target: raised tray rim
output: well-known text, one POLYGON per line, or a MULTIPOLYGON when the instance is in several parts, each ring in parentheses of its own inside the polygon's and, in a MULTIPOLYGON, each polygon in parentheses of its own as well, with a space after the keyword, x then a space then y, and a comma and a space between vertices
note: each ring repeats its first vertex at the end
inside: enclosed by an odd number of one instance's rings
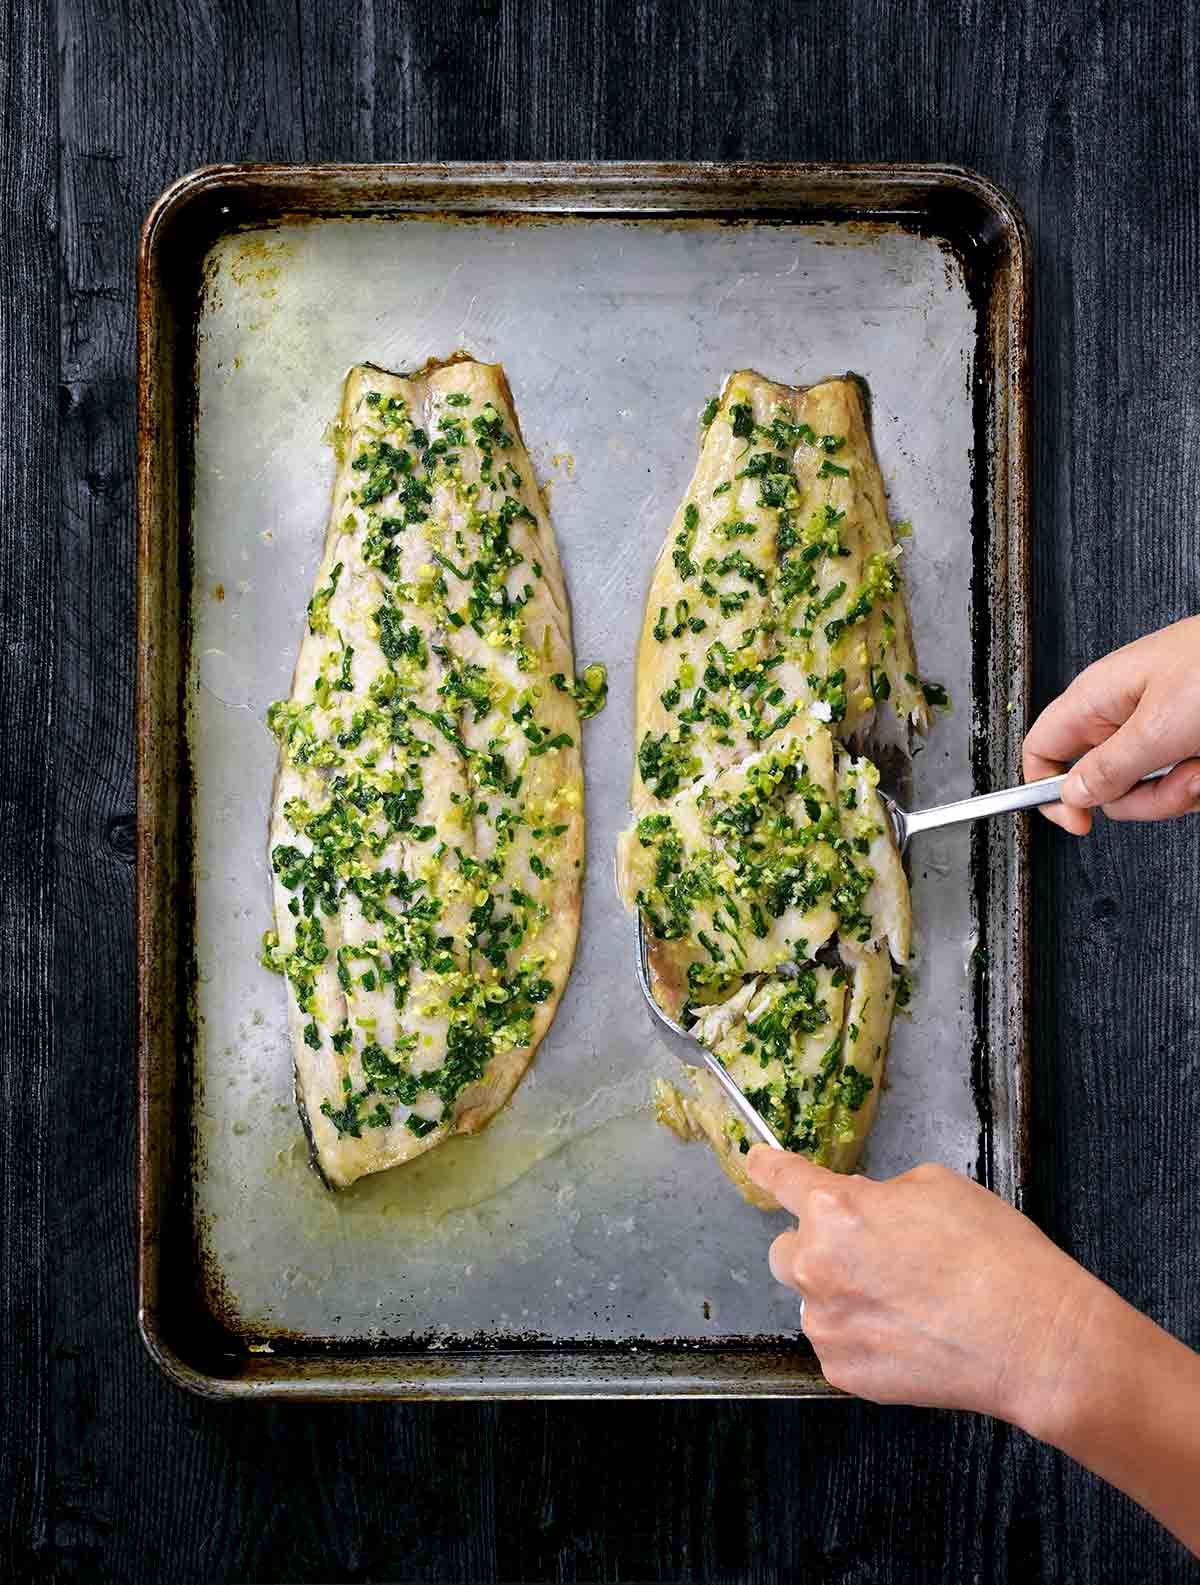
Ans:
MULTIPOLYGON (((164 1246, 180 1228, 180 1195, 170 1192, 178 1127, 173 1093, 185 1062, 175 1037, 186 1022, 190 963, 185 942, 167 940, 163 922, 179 884, 177 857, 191 842, 177 793, 189 774, 177 711, 172 713, 164 647, 180 644, 181 597, 189 571, 184 525, 190 390, 171 382, 171 360, 189 330, 178 304, 198 282, 202 254, 221 233, 274 218, 423 214, 662 217, 903 223, 980 251, 999 286, 979 308, 979 337, 993 355, 977 374, 976 415, 991 414, 995 433, 985 464, 976 463, 976 511, 1001 531, 986 583, 1004 588, 1006 608, 975 668, 988 718, 973 725, 976 780, 1020 775, 1014 752, 1024 730, 1029 684, 1029 378, 1031 251, 1027 227, 1013 199, 996 183, 962 166, 937 164, 590 162, 425 163, 421 164, 210 165, 181 176, 154 203, 143 228, 138 260, 138 375, 136 752, 137 1312, 139 1330, 154 1361, 177 1383, 206 1397, 339 1399, 404 1398, 777 1397, 838 1398, 809 1351, 769 1346, 567 1345, 497 1350, 356 1351, 284 1345, 274 1354, 250 1353, 210 1318, 189 1317, 182 1296, 164 1284, 164 1246)), ((1020 1205, 1029 1173, 1028 918, 1028 820, 1023 818, 980 838, 975 855, 1004 914, 988 944, 993 972, 981 1037, 1005 1066, 1012 1181, 994 1185, 1020 1205)), ((979 1175, 989 1176, 983 1139, 979 1175)))

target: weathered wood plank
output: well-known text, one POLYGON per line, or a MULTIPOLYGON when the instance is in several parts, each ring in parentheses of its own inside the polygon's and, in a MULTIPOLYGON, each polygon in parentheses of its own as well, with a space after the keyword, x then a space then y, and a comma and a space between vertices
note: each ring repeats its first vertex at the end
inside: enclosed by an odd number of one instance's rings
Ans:
MULTIPOLYGON (((196 164, 230 156, 297 161, 318 150, 305 131, 310 118, 329 136, 351 135, 355 115, 337 86, 354 49, 355 30, 344 22, 313 33, 300 8, 215 8, 103 3, 59 6, 60 158, 62 191, 61 338, 50 363, 62 367, 59 782, 57 894, 60 919, 58 1026, 71 1101, 54 1115, 59 1180, 51 1214, 54 1368, 53 1546, 46 1562, 67 1579, 89 1574, 111 1579, 252 1577, 243 1549, 271 1546, 297 1553, 305 1525, 297 1512, 286 1543, 260 1516, 272 1507, 266 1483, 277 1461, 240 1454, 241 1426, 232 1416, 205 1412, 159 1377, 137 1338, 132 1309, 133 1058, 132 1053, 133 662, 134 294, 137 239, 142 218, 163 186, 196 164)), ((313 1477, 310 1436, 295 1445, 308 1462, 306 1510, 336 1531, 339 1500, 313 1477)), ((260 1446, 293 1439, 260 1413, 260 1446)))
POLYGON ((19 1579, 37 1567, 46 1542, 49 1436, 47 1188, 50 1122, 59 1051, 52 1014, 55 940, 52 870, 58 670, 54 660, 54 622, 59 603, 55 518, 57 310, 56 291, 56 97, 52 17, 49 5, 36 0, 0 12, 0 280, 0 599, 0 929, 4 968, 0 983, 0 1438, 0 1576, 19 1579))
MULTIPOLYGON (((1041 699, 1049 698, 1087 662, 1124 641, 1200 608, 1200 528, 1196 391, 1200 362, 1192 307, 1200 258, 1200 218, 1194 196, 1199 162, 1196 18, 1162 8, 1128 11, 1102 10, 1099 27, 1069 29, 1056 52, 1048 131, 1065 162, 1051 247, 1044 239, 1036 358, 1040 372, 1036 475, 1041 493, 1036 542, 1036 678, 1041 699), (1144 92, 1147 72, 1171 88, 1161 96, 1144 92)), ((1079 844, 1041 830, 1034 851, 1036 967, 1034 1049, 1038 1067, 1042 1220, 1058 1241, 1139 1307, 1195 1347, 1200 1345, 1200 1205, 1192 1165, 1200 1119, 1200 1001, 1195 970, 1200 939, 1196 902, 1200 831, 1195 821, 1154 828, 1124 828, 1100 822, 1093 838, 1079 844)), ((1064 1474, 1060 1555, 1071 1560, 1071 1578, 1102 1579, 1116 1556, 1130 1578, 1182 1578, 1179 1554, 1144 1515, 1072 1468, 1064 1474)))

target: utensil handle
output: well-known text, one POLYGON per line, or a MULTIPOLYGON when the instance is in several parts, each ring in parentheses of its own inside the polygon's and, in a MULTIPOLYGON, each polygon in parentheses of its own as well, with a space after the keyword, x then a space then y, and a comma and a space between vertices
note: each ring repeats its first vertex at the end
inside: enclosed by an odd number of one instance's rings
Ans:
MULTIPOLYGON (((1068 772, 1011 788, 960 800, 926 810, 910 812, 905 818, 906 834, 910 837, 919 832, 1026 808, 1038 807, 1060 801, 1062 787, 1068 772)), ((1166 775, 1174 766, 1167 766, 1144 777, 1138 785, 1154 781, 1166 775)))
POLYGON ((721 1086, 727 1098, 741 1119, 753 1132, 759 1141, 777 1150, 784 1150, 783 1146, 769 1125, 748 1100, 714 1055, 705 1048, 698 1045, 698 1051, 702 1054, 705 1066, 721 1086))

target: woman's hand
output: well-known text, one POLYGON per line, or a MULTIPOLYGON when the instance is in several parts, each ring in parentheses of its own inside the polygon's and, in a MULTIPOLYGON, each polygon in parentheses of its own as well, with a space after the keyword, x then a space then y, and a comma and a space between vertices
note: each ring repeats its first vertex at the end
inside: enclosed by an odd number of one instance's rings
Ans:
POLYGON ((757 1146, 746 1160, 750 1176, 798 1217, 798 1228, 777 1237, 769 1252, 772 1274, 804 1295, 803 1327, 831 1384, 875 1401, 976 1409, 1034 1428, 1049 1423, 1063 1378, 1062 1340, 1086 1328, 1091 1306, 1108 1291, 1046 1238, 1032 1222, 983 1187, 941 1166, 923 1165, 886 1182, 836 1174, 804 1159, 757 1146))
POLYGON ((757 1145, 746 1158, 750 1176, 797 1216, 798 1227, 777 1237, 769 1252, 773 1274, 805 1296, 802 1325, 831 1384, 874 1401, 979 1410, 1008 1420, 1063 1450, 1143 1505, 1200 1556, 1200 1356, 1160 1329, 1053 1245, 1029 1220, 981 1186, 940 1166, 923 1165, 886 1182, 837 1175, 804 1159, 757 1145))
POLYGON ((1028 781, 1055 774, 1076 762, 1063 790, 1063 802, 1044 809, 1047 816, 1068 831, 1082 836, 1091 828, 1093 807, 1101 806, 1110 818, 1145 820, 1173 817, 1200 809, 1200 617, 1193 617, 1141 638, 1087 667, 1039 716, 1023 742, 1024 773, 1028 781), (1147 773, 1178 761, 1170 775, 1146 787, 1134 787, 1147 773))

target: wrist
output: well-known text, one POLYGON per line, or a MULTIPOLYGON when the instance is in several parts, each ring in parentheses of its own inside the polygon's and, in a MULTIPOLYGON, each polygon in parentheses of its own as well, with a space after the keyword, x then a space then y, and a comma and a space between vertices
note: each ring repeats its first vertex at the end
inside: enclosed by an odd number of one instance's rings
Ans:
POLYGON ((1064 1256, 1066 1270, 1056 1296, 1031 1328, 1032 1345, 1005 1417, 1037 1439, 1066 1449, 1088 1433, 1088 1423, 1098 1407, 1098 1391, 1120 1353, 1117 1343, 1126 1305, 1105 1285, 1064 1256))
POLYGON ((1200 1449, 1195 1430, 1200 1409, 1200 1356, 1092 1278, 1094 1289, 1075 1329, 1045 1356, 1057 1368, 1043 1371, 1011 1418, 1029 1433, 1052 1444, 1145 1507, 1200 1557, 1200 1519, 1195 1496, 1200 1487, 1200 1449))

